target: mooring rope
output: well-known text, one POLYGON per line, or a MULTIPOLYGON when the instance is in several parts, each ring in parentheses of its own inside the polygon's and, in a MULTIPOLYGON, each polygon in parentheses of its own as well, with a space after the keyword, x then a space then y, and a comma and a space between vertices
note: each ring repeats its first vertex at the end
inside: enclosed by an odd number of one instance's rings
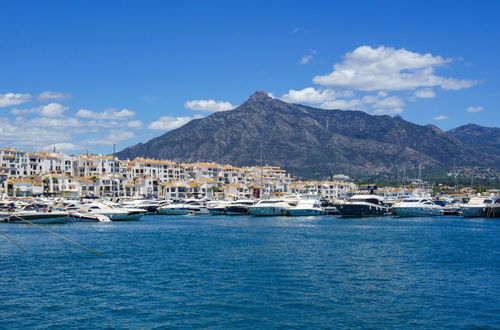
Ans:
POLYGON ((67 241, 68 242, 77 246, 93 253, 100 256, 104 256, 104 254, 90 248, 86 247, 67 238, 62 235, 59 234, 51 231, 41 226, 23 218, 15 214, 11 215, 23 221, 47 232, 51 234, 67 241))
POLYGON ((25 249, 19 244, 14 240, 6 234, 4 232, 0 231, 0 235, 1 234, 4 236, 14 244, 18 247, 24 252, 27 252, 26 249, 25 249))

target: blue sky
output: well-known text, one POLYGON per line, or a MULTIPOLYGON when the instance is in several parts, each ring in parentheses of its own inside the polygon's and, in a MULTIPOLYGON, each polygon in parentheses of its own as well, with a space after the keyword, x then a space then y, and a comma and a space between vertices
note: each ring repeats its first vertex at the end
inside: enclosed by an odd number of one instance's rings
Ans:
POLYGON ((0 145, 17 147, 26 150, 58 148, 69 153, 92 152, 110 153, 114 142, 118 150, 138 142, 144 142, 193 119, 209 115, 214 111, 228 111, 243 102, 255 91, 264 90, 281 99, 327 109, 359 109, 374 114, 400 115, 407 120, 420 124, 432 123, 445 130, 471 122, 486 126, 499 126, 500 67, 497 62, 500 46, 500 1, 254 1, 194 1, 176 4, 165 1, 11 1, 3 3, 0 12, 0 61, 0 145))

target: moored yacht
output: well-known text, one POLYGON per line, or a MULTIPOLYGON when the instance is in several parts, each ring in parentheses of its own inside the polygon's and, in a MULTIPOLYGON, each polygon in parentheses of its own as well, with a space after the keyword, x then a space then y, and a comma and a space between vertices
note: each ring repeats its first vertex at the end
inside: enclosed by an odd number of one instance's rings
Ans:
POLYGON ((321 207, 319 200, 315 199, 308 198, 304 199, 301 199, 296 206, 289 209, 288 211, 288 215, 293 216, 310 216, 321 215, 325 214, 322 208, 321 207))
POLYGON ((107 204, 98 202, 92 202, 94 203, 86 204, 82 205, 80 211, 84 213, 89 213, 102 215, 107 216, 110 220, 115 221, 122 221, 133 220, 135 218, 129 217, 129 213, 127 210, 123 209, 114 208, 107 204))
POLYGON ((500 198, 486 197, 472 197, 467 204, 461 205, 462 212, 462 216, 467 217, 485 217, 487 209, 495 203, 500 203, 500 198))
POLYGON ((147 210, 141 208, 127 207, 117 203, 105 202, 103 204, 107 205, 112 208, 118 210, 123 210, 127 212, 128 212, 127 218, 124 220, 131 221, 135 221, 140 220, 141 217, 147 214, 147 210))
POLYGON ((347 201, 336 204, 336 207, 342 216, 354 216, 352 217, 361 216, 374 216, 389 215, 389 208, 383 204, 383 198, 377 195, 369 194, 371 195, 355 195, 348 199, 347 201))
POLYGON ((207 202, 207 208, 210 214, 213 215, 225 215, 226 213, 225 208, 226 210, 226 206, 230 205, 232 203, 231 201, 221 200, 216 200, 218 201, 213 201, 207 202))
POLYGON ((131 208, 142 209, 146 210, 149 214, 154 214, 158 212, 158 208, 162 206, 168 205, 171 201, 163 200, 154 200, 142 199, 140 200, 131 200, 121 203, 121 205, 127 208, 131 208))
POLYGON ((289 209, 297 204, 297 202, 291 201, 288 202, 284 200, 278 199, 271 199, 269 200, 262 200, 255 204, 248 207, 250 214, 254 216, 282 216, 287 215, 289 209))
POLYGON ((392 206, 392 210, 397 216, 402 217, 408 217, 431 216, 439 216, 443 215, 443 211, 441 206, 434 204, 430 199, 424 198, 409 198, 397 203, 392 206))
POLYGON ((241 215, 249 215, 249 207, 257 203, 253 200, 237 200, 226 206, 225 211, 226 215, 232 216, 241 215))
POLYGON ((61 211, 57 210, 53 210, 50 208, 39 208, 35 206, 31 205, 26 205, 21 209, 15 212, 12 212, 5 215, 4 218, 6 222, 19 223, 28 223, 28 221, 32 223, 38 224, 59 223, 64 223, 69 220, 69 216, 68 212, 61 211))
POLYGON ((164 206, 158 208, 158 213, 164 215, 190 215, 205 214, 209 214, 207 207, 199 200, 187 200, 164 206))

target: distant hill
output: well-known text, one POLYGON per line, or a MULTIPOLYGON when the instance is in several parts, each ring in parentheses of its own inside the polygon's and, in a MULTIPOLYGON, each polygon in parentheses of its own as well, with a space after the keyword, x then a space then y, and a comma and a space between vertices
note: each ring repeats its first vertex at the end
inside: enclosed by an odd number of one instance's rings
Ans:
POLYGON ((455 138, 460 141, 470 146, 479 148, 484 151, 492 153, 500 154, 500 128, 492 127, 487 127, 481 126, 474 124, 467 124, 448 131, 446 132, 455 138))
POLYGON ((388 173, 394 174, 402 167, 413 168, 421 164, 423 168, 433 168, 453 164, 478 164, 496 166, 500 165, 500 156, 496 153, 485 153, 481 149, 467 145, 433 125, 421 126, 404 120, 400 117, 376 116, 359 111, 324 110, 296 104, 290 104, 268 96, 267 92, 256 92, 249 99, 234 110, 214 113, 204 118, 193 120, 185 125, 146 142, 129 147, 116 154, 121 159, 140 157, 160 158, 186 162, 211 161, 242 166, 260 164, 260 151, 262 146, 265 163, 283 167, 294 175, 309 178, 327 177, 331 172, 362 176, 370 176, 388 173))

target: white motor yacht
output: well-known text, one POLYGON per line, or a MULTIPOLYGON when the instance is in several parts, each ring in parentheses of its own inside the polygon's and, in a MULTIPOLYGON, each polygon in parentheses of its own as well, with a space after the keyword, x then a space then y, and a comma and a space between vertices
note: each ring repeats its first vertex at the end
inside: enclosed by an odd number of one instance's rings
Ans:
POLYGON ((189 215, 210 214, 207 208, 201 201, 197 200, 186 200, 181 202, 163 206, 158 209, 158 213, 164 215, 189 215))
POLYGON ((18 210, 10 213, 4 218, 6 222, 19 223, 28 223, 28 221, 32 223, 39 224, 60 223, 64 223, 69 220, 69 216, 68 212, 57 210, 53 210, 49 207, 39 207, 32 205, 27 205, 18 210))
POLYGON ((310 216, 321 215, 325 214, 322 208, 321 209, 320 201, 316 199, 313 199, 307 198, 305 199, 301 199, 296 206, 289 209, 288 211, 288 215, 293 216, 310 216))
POLYGON ((142 199, 140 200, 131 200, 121 203, 121 205, 127 208, 131 208, 142 209, 146 210, 149 214, 153 214, 158 212, 158 208, 162 206, 168 205, 171 201, 163 200, 154 200, 142 199))
POLYGON ((434 203, 430 199, 424 198, 409 198, 397 203, 392 206, 392 210, 397 216, 402 217, 408 217, 431 216, 439 216, 443 215, 443 211, 442 207, 434 203))
POLYGON ((207 202, 207 206, 208 210, 211 215, 225 215, 226 213, 225 211, 226 207, 232 203, 231 201, 221 200, 217 200, 219 201, 213 201, 207 202))
POLYGON ((287 215, 288 211, 291 207, 296 206, 297 202, 291 201, 287 201, 279 199, 271 199, 269 200, 262 200, 254 205, 248 207, 250 214, 254 216, 282 216, 287 215))
POLYGON ((461 208, 462 212, 462 216, 467 217, 485 217, 486 215, 487 208, 491 207, 496 202, 497 198, 489 197, 472 197, 467 204, 462 205, 461 208))
POLYGON ((114 209, 120 210, 124 210, 128 212, 127 218, 126 220, 132 221, 136 221, 140 219, 143 216, 147 214, 147 210, 141 208, 127 207, 117 203, 107 202, 103 202, 103 204, 107 205, 114 209))
POLYGON ((230 216, 243 215, 249 215, 249 207, 255 204, 257 202, 254 200, 236 200, 229 205, 225 207, 225 211, 226 215, 230 216))
POLYGON ((81 212, 87 213, 98 214, 106 216, 113 221, 117 221, 138 220, 129 217, 129 213, 126 209, 114 208, 107 204, 99 202, 92 202, 94 203, 86 204, 82 205, 81 212))

